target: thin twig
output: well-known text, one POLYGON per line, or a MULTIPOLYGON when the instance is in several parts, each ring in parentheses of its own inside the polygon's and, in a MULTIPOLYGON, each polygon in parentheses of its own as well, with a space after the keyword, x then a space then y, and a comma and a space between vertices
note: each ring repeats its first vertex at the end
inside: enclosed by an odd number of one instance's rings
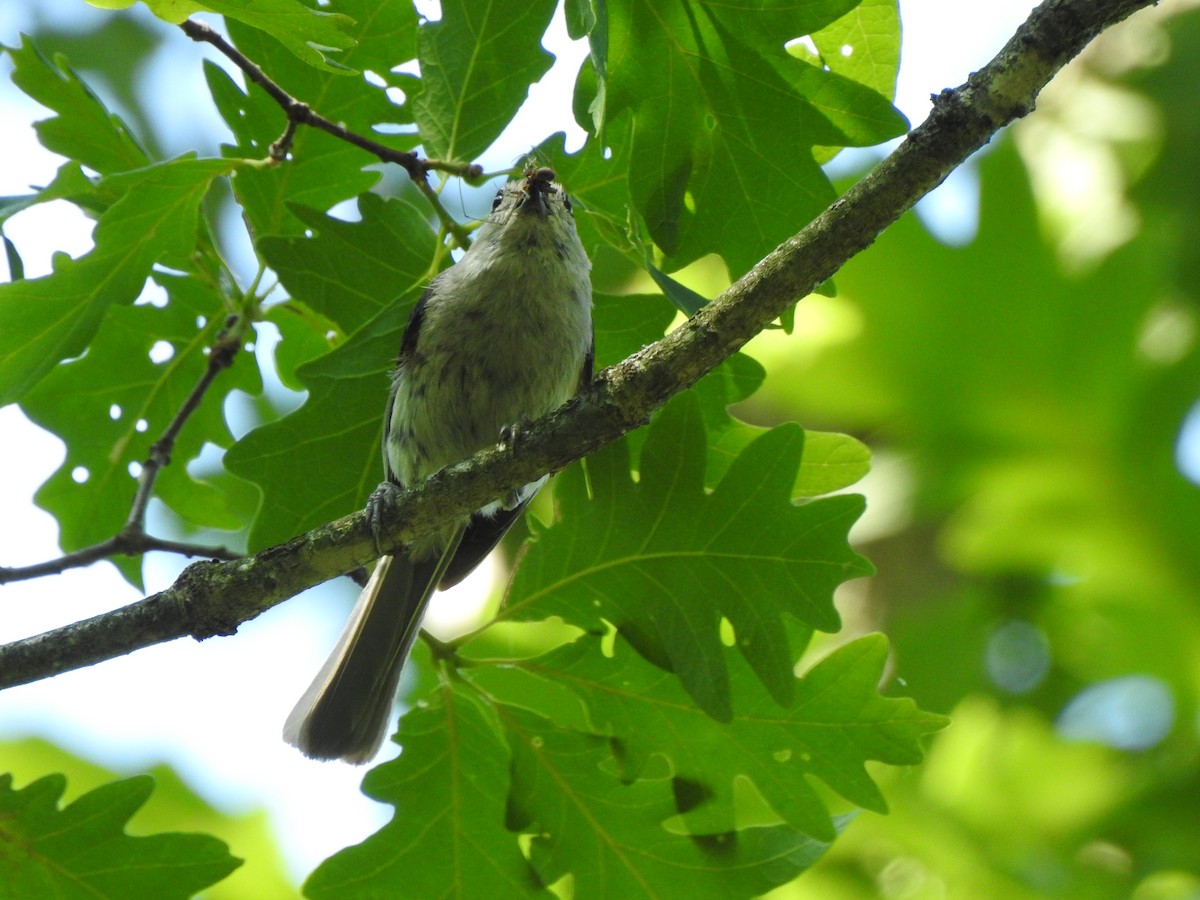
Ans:
POLYGON ((106 540, 51 560, 20 567, 0 567, 0 584, 8 583, 56 574, 110 557, 121 555, 131 556, 153 551, 173 552, 190 557, 202 557, 225 560, 239 559, 242 555, 225 548, 174 541, 152 537, 145 532, 145 515, 158 474, 170 461, 176 440, 185 423, 200 405, 207 391, 218 375, 230 366, 242 343, 246 322, 241 316, 231 315, 216 338, 209 352, 205 371, 161 435, 152 445, 139 473, 137 487, 126 522, 117 534, 106 540))
POLYGON ((176 440, 185 423, 199 406, 208 389, 219 374, 232 364, 234 357, 241 346, 244 327, 241 317, 232 314, 210 348, 205 371, 162 434, 151 446, 147 460, 143 463, 138 479, 138 487, 128 518, 121 532, 131 535, 144 533, 145 514, 158 473, 169 464, 176 440))
MULTIPOLYGON (((589 388, 564 407, 534 424, 516 449, 488 450, 438 473, 400 497, 381 523, 381 544, 386 551, 436 532, 447 521, 466 514, 549 471, 556 471, 644 423, 653 410, 709 372, 860 251, 1009 122, 1029 112, 1043 86, 1097 34, 1155 0, 1045 0, 993 61, 957 89, 940 94, 930 116, 888 157, 802 231, 776 249, 737 282, 666 337, 601 373, 589 388)), ((187 635, 200 639, 236 631, 238 625, 309 587, 361 565, 377 555, 365 512, 358 512, 237 562, 191 564, 168 590, 112 612, 0 647, 0 688, 27 683, 187 635)))
POLYGON ((192 558, 207 558, 227 561, 241 559, 243 555, 224 547, 194 544, 157 538, 144 534, 130 534, 122 533, 97 544, 64 555, 55 559, 20 567, 0 567, 0 585, 58 574, 116 556, 134 556, 154 551, 170 552, 192 558))
POLYGON ((264 73, 262 69, 206 24, 188 18, 179 26, 193 41, 209 43, 241 69, 249 79, 263 89, 285 113, 289 122, 288 130, 271 147, 271 158, 281 162, 289 151, 296 124, 304 124, 321 130, 370 153, 383 161, 398 164, 406 170, 415 184, 428 188, 427 173, 434 170, 450 173, 474 180, 482 175, 482 167, 477 164, 421 158, 413 152, 396 150, 358 134, 318 114, 306 103, 292 96, 264 73))

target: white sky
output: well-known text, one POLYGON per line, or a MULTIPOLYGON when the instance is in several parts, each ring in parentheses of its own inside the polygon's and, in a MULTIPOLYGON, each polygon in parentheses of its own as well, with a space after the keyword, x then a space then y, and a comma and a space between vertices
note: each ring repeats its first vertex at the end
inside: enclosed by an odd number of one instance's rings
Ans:
MULTIPOLYGON (((267 808, 295 877, 301 878, 327 855, 370 834, 390 817, 390 809, 363 798, 356 790, 363 771, 339 764, 309 762, 283 743, 279 735, 285 716, 322 661, 340 625, 328 612, 335 592, 348 604, 356 591, 344 580, 287 603, 242 628, 237 638, 162 645, 82 671, 0 693, 0 740, 39 735, 100 763, 131 773, 161 761, 169 763, 214 804, 231 811, 267 808)), ((915 125, 927 115, 930 94, 959 84, 993 54, 1035 5, 1027 0, 964 3, 960 0, 901 0, 906 37, 897 104, 915 125)), ((57 525, 31 502, 32 493, 62 462, 60 441, 29 424, 14 405, 0 412, 0 565, 22 565, 58 556, 57 525)), ((33 634, 137 600, 139 596, 106 563, 58 576, 1 588, 0 642, 33 634)), ((6 80, 12 66, 4 59, 0 87, 0 195, 23 194, 31 184, 47 184, 61 161, 38 146, 30 123, 47 115, 6 80)), ((566 47, 559 65, 534 90, 516 124, 484 160, 503 163, 570 122, 569 91, 582 49, 566 47)), ((90 248, 91 223, 65 204, 48 204, 14 218, 4 230, 21 248, 29 278, 48 272, 52 252, 65 251, 76 257, 90 248)), ((204 86, 198 63, 180 73, 180 59, 195 60, 201 51, 180 34, 155 69, 172 75, 147 79, 168 86, 176 101, 155 106, 178 119, 184 136, 209 128, 208 145, 224 138, 218 116, 197 114, 194 104, 178 102, 179 92, 204 86)), ((31 6, 47 19, 84 30, 106 14, 75 0, 55 0, 39 4, 0 4, 0 42, 15 47, 19 31, 31 28, 31 6)), ((970 175, 963 175, 938 192, 925 208, 947 228, 970 226, 975 208, 970 175)), ((146 562, 148 589, 167 587, 183 566, 179 560, 156 555, 146 562)), ((560 23, 552 51, 568 43, 560 23)), ((21 782, 45 773, 19 773, 21 782)))

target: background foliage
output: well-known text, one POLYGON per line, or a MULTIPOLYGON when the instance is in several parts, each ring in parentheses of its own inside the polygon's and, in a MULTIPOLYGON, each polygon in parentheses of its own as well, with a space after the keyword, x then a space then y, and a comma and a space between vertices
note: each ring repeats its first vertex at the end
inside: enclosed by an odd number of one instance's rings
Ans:
MULTIPOLYGON (((958 246, 939 242, 909 215, 837 276, 838 298, 807 297, 792 332, 770 331, 633 435, 562 474, 519 556, 498 620, 445 661, 418 650, 419 675, 400 726, 404 755, 369 772, 363 790, 396 809, 392 823, 318 867, 304 887, 310 897, 379 894, 402 882, 417 895, 545 894, 547 884, 580 896, 751 896, 781 886, 779 896, 1195 896, 1200 889, 1197 829, 1197 490, 1181 472, 1180 431, 1197 398, 1195 120, 1189 113, 1200 18, 1189 13, 1102 46, 1042 99, 1037 115, 981 161, 979 232, 958 246), (1106 217, 1059 192, 1063 161, 1108 172, 1106 217), (852 550, 846 539, 863 501, 840 494, 867 470, 862 440, 876 452, 871 511, 852 550), (920 770, 922 738, 942 724, 937 712, 952 716, 920 770), (1081 116, 1081 96, 1108 113, 1081 116)), ((58 519, 68 551, 112 534, 127 516, 136 465, 204 368, 206 349, 231 314, 279 329, 273 369, 305 402, 290 415, 248 352, 215 384, 156 487, 186 536, 257 550, 358 507, 376 482, 381 393, 411 301, 449 256, 428 203, 355 148, 303 128, 287 165, 259 164, 284 126, 278 106, 211 63, 206 80, 231 136, 219 154, 169 158, 131 91, 129 59, 104 56, 116 36, 132 51, 186 39, 113 13, 102 31, 73 40, 47 32, 9 49, 13 85, 50 110, 37 132, 65 161, 52 185, 0 201, 0 220, 61 197, 97 218, 94 250, 40 278, 20 279, 20 246, 6 241, 13 280, 0 288, 0 396, 66 442, 67 458, 36 499, 58 519), (264 270, 244 272, 227 260, 248 234, 264 270), (87 85, 102 72, 123 115, 87 85), (244 231, 217 224, 236 201, 244 231), (259 427, 232 427, 235 409, 259 427)), ((565 4, 571 33, 590 37, 574 111, 592 137, 573 155, 556 136, 538 149, 568 185, 595 269, 598 364, 612 363, 664 333, 675 312, 642 269, 648 262, 710 297, 837 195, 820 167, 841 147, 877 144, 905 128, 889 103, 901 44, 894 2, 835 0, 735 17, 718 4, 575 3, 565 4)), ((237 47, 327 117, 400 148, 471 160, 497 137, 549 62, 538 41, 553 8, 548 3, 444 3, 442 22, 421 22, 407 3, 336 2, 321 18, 281 0, 274 16, 256 20, 214 1, 237 47)), ((154 851, 171 860, 181 897, 235 865, 211 838, 122 836, 147 783, 104 780, 44 747, 3 747, 9 833, 37 849, 19 860, 26 883, 89 870, 71 824, 93 809, 122 895, 154 851), (56 828, 68 837, 48 849, 33 838, 56 828), (61 779, 64 772, 75 805, 58 809, 61 779)), ((161 771, 143 831, 211 831, 250 863, 211 891, 287 895, 272 854, 254 828, 170 800, 184 791, 161 771)), ((141 584, 140 560, 117 560, 126 579, 141 584)))

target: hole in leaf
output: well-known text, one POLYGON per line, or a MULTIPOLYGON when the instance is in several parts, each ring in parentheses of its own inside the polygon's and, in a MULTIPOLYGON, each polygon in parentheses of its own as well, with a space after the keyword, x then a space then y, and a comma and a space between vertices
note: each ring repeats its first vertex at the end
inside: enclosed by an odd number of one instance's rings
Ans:
POLYGON ((174 348, 169 342, 160 340, 156 342, 151 348, 149 352, 149 359, 156 364, 161 364, 170 360, 174 354, 174 348))

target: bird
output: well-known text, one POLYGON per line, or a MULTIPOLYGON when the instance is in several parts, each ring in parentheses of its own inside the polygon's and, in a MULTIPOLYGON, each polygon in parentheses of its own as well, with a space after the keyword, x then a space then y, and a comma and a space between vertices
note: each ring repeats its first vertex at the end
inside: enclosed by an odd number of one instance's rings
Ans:
MULTIPOLYGON (((510 442, 530 422, 561 406, 591 380, 594 356, 590 263, 575 226, 571 201, 550 167, 531 165, 495 193, 490 212, 462 257, 430 282, 413 309, 402 338, 385 411, 382 444, 385 477, 367 504, 378 545, 378 518, 397 493, 499 441, 510 442)), ((400 677, 433 591, 457 584, 491 552, 547 479, 546 475, 460 520, 451 521, 433 535, 379 558, 332 652, 285 722, 284 739, 310 758, 362 764, 372 760, 388 736, 400 677)))

